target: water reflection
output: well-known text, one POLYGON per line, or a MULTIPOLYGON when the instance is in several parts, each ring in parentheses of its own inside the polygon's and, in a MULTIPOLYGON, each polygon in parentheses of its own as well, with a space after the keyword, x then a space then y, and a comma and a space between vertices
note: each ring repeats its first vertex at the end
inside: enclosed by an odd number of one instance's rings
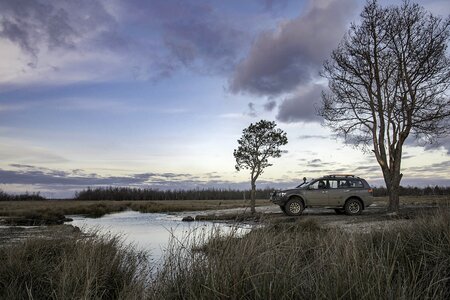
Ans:
POLYGON ((182 243, 188 235, 204 235, 218 228, 224 234, 237 230, 237 233, 242 234, 248 232, 251 228, 251 226, 240 225, 238 229, 236 226, 224 223, 200 222, 182 222, 180 216, 156 213, 143 213, 132 211, 123 212, 106 215, 100 218, 88 218, 80 216, 70 216, 73 220, 70 224, 80 228, 85 232, 93 230, 97 230, 101 233, 108 233, 121 235, 126 243, 131 243, 141 250, 147 251, 151 256, 153 260, 160 260, 172 236, 178 241, 182 243))

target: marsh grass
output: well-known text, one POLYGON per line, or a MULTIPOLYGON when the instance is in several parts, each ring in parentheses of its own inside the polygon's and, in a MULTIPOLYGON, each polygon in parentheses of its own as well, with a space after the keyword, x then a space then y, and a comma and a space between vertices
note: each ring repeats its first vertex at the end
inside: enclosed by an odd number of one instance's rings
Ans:
POLYGON ((132 247, 124 245, 118 236, 99 236, 95 233, 87 235, 60 236, 51 238, 45 237, 31 238, 21 243, 0 246, 0 299, 143 299, 146 295, 149 271, 147 257, 142 253, 136 252, 132 247))
POLYGON ((202 240, 197 238, 183 247, 174 247, 169 249, 164 265, 152 287, 151 297, 155 299, 338 299, 450 299, 450 215, 448 210, 442 210, 433 215, 420 217, 401 226, 392 227, 388 230, 365 233, 350 233, 337 229, 325 229, 313 219, 301 218, 294 222, 273 224, 255 230, 244 236, 221 236, 212 234, 202 240), (192 247, 201 251, 202 255, 192 251, 180 250, 192 247))
MULTIPOLYGON (((148 201, 87 201, 65 200, 48 200, 44 201, 0 201, 0 216, 8 217, 2 222, 9 222, 13 225, 23 225, 19 222, 25 222, 29 225, 62 224, 66 215, 83 215, 89 217, 100 217, 106 214, 128 210, 150 213, 209 210, 245 207, 250 204, 242 200, 194 200, 196 201, 180 200, 148 201)), ((257 200, 258 206, 271 204, 268 200, 257 200)))

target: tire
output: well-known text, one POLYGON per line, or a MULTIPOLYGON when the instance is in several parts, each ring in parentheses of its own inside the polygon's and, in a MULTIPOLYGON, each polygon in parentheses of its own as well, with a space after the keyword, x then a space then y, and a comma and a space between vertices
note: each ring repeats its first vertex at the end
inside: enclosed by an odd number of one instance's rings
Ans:
POLYGON ((284 208, 285 208, 285 213, 290 216, 297 216, 301 215, 305 207, 301 199, 299 198, 291 198, 286 204, 284 208))
POLYGON ((285 206, 280 205, 280 208, 284 214, 288 214, 286 212, 285 206))
POLYGON ((344 208, 347 215, 357 215, 361 214, 362 210, 363 210, 363 206, 360 200, 359 200, 355 198, 350 198, 345 204, 344 208))
POLYGON ((341 215, 345 213, 345 210, 343 209, 334 209, 334 210, 337 215, 341 215))

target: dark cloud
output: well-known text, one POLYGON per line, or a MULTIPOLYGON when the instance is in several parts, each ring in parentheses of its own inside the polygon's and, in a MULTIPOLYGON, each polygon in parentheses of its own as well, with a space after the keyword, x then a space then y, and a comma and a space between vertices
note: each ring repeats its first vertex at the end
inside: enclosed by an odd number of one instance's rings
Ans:
POLYGON ((253 102, 249 102, 248 105, 249 113, 248 111, 248 116, 253 117, 257 117, 257 115, 254 103, 253 102))
POLYGON ((437 150, 441 149, 445 151, 449 156, 450 154, 450 136, 441 137, 433 141, 433 143, 430 143, 426 140, 420 138, 419 136, 418 140, 414 135, 410 135, 405 142, 405 145, 415 147, 421 147, 425 149, 426 150, 437 150))
POLYGON ((19 168, 19 170, 6 170, 0 169, 0 184, 17 184, 40 185, 71 185, 84 186, 107 185, 130 185, 144 183, 149 178, 143 177, 141 173, 136 176, 114 176, 104 177, 94 174, 89 174, 78 175, 68 172, 58 170, 54 170, 46 168, 32 167, 27 167, 25 168, 19 168))
POLYGON ((74 191, 88 187, 117 186, 125 186, 146 188, 167 189, 191 189, 200 187, 205 188, 214 186, 217 187, 231 187, 234 183, 221 179, 222 177, 217 172, 207 173, 201 177, 185 173, 154 173, 152 172, 133 174, 125 176, 103 176, 96 174, 88 174, 84 170, 78 169, 70 171, 63 171, 29 165, 19 164, 9 164, 13 169, 8 170, 0 169, 0 185, 32 186, 34 190, 38 189, 49 192, 43 194, 50 195, 54 195, 49 191, 55 191, 57 195, 61 195, 65 197, 73 196, 74 191))
POLYGON ((437 163, 434 163, 430 165, 414 167, 410 167, 406 169, 407 171, 421 173, 436 172, 434 173, 440 172, 449 174, 447 173, 450 169, 450 160, 446 161, 437 163))
POLYGON ((23 51, 37 58, 42 46, 49 49, 64 48, 75 48, 77 45, 77 39, 88 36, 95 30, 101 29, 98 35, 94 36, 96 42, 103 40, 108 41, 108 46, 111 46, 112 37, 118 37, 115 32, 116 24, 115 20, 107 11, 101 1, 89 0, 82 0, 74 2, 70 1, 26 0, 18 0, 16 1, 0 1, 0 8, 1 13, 0 20, 1 27, 0 36, 9 40, 19 45, 23 51))
MULTIPOLYGON (((191 66, 200 60, 208 65, 208 70, 215 70, 220 72, 229 71, 234 67, 238 55, 246 40, 244 32, 220 16, 208 5, 195 4, 191 4, 183 2, 183 10, 178 17, 171 16, 161 20, 163 28, 164 42, 173 59, 179 62, 184 66, 191 66)), ((156 17, 162 15, 157 12, 156 17)), ((175 5, 181 5, 177 2, 174 2, 175 5)), ((162 6, 156 6, 153 8, 158 8, 162 6)))
POLYGON ((276 117, 279 121, 288 123, 297 122, 321 122, 322 118, 317 115, 317 108, 321 100, 321 94, 323 87, 322 85, 316 85, 311 86, 306 89, 301 89, 294 95, 286 99, 279 105, 279 109, 278 113, 276 117))
POLYGON ((446 152, 449 156, 450 154, 450 136, 449 136, 442 138, 438 139, 435 143, 431 144, 427 144, 424 146, 425 150, 436 149, 438 148, 445 149, 446 152))
POLYGON ((276 95, 292 91, 300 84, 310 83, 311 78, 316 77, 325 59, 329 56, 331 50, 336 47, 346 30, 348 23, 347 19, 356 7, 354 0, 321 0, 319 1, 310 1, 310 6, 307 12, 292 20, 281 24, 277 30, 263 32, 255 41, 248 55, 237 67, 229 83, 230 88, 232 92, 246 92, 258 95, 276 95))
MULTIPOLYGON (((63 1, 41 0, 16 0, 12 1, 0 1, 0 38, 7 39, 16 44, 30 56, 29 66, 35 67, 39 62, 39 55, 46 50, 62 49, 67 50, 75 50, 79 53, 102 52, 118 54, 129 66, 129 71, 136 79, 157 79, 170 76, 179 69, 187 67, 201 73, 215 73, 228 72, 236 65, 238 56, 242 48, 247 46, 247 38, 245 32, 222 12, 217 12, 209 4, 203 4, 199 1, 157 0, 150 1, 136 0, 125 1, 119 4, 96 0, 63 1), (117 16, 112 12, 116 11, 117 16)), ((54 66, 55 71, 61 66, 54 66)))
POLYGON ((321 162, 321 159, 314 159, 312 160, 311 160, 307 163, 317 163, 321 162))
POLYGON ((380 167, 377 165, 371 165, 367 166, 360 166, 352 170, 354 171, 350 172, 354 174, 359 174, 364 173, 362 174, 373 173, 380 173, 381 171, 380 167))
POLYGON ((272 100, 269 101, 264 104, 264 109, 267 111, 272 111, 276 106, 276 101, 272 100))
POLYGON ((328 137, 327 136, 319 135, 301 135, 297 138, 300 139, 328 139, 328 137))

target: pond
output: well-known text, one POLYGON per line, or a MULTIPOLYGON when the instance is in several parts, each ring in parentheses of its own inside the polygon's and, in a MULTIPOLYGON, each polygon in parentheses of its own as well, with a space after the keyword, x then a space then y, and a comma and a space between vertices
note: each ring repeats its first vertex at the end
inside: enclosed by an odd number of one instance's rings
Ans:
POLYGON ((207 235, 213 231, 219 230, 223 235, 235 231, 239 234, 245 234, 251 230, 251 225, 240 225, 237 227, 228 223, 204 222, 199 221, 191 222, 183 222, 181 216, 158 213, 142 213, 134 211, 126 211, 117 213, 109 214, 99 218, 88 218, 76 215, 68 216, 74 221, 67 223, 80 228, 84 232, 96 230, 103 234, 117 234, 121 236, 125 243, 130 243, 137 247, 137 249, 145 251, 149 254, 152 261, 160 262, 171 238, 174 238, 176 242, 183 246, 183 242, 188 237, 207 235))

